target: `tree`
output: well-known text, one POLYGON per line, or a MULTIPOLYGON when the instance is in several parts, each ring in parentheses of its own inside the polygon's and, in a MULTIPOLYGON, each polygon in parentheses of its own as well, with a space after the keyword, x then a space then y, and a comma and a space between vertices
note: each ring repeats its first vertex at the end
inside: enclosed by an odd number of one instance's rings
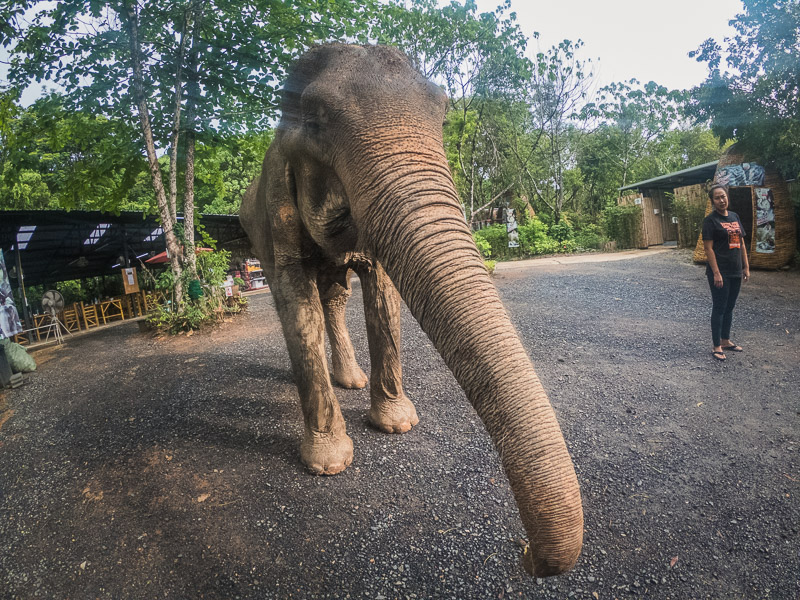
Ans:
POLYGON ((591 62, 578 59, 575 53, 584 45, 581 40, 574 42, 566 40, 546 51, 538 53, 535 68, 528 84, 526 99, 530 110, 524 137, 519 140, 514 152, 518 167, 525 175, 533 197, 550 210, 556 223, 560 220, 561 213, 566 203, 574 200, 582 184, 580 173, 575 169, 578 149, 583 138, 581 104, 586 99, 592 76, 587 68, 591 62))
POLYGON ((392 0, 379 13, 373 32, 378 42, 394 44, 405 52, 424 75, 438 81, 448 93, 450 107, 445 124, 445 147, 468 221, 503 197, 517 184, 520 178, 510 172, 499 134, 504 130, 514 100, 520 97, 524 82, 529 78, 531 65, 524 55, 528 40, 520 30, 513 13, 507 14, 511 3, 507 0, 493 12, 478 14, 475 0, 466 0, 463 5, 453 2, 439 9, 435 0, 412 0, 409 7, 400 0, 392 0))
POLYGON ((618 188, 640 179, 642 172, 636 172, 636 168, 648 152, 651 145, 673 127, 679 124, 685 96, 683 92, 666 88, 652 81, 642 85, 635 79, 626 82, 614 83, 601 89, 595 102, 589 103, 583 110, 584 114, 599 121, 598 126, 606 140, 605 149, 607 153, 605 159, 616 163, 616 171, 619 175, 618 188))
POLYGON ((773 161, 787 177, 795 177, 800 171, 800 105, 798 98, 800 90, 800 4, 796 0, 743 0, 744 11, 730 21, 737 33, 726 42, 724 55, 722 46, 713 39, 707 39, 691 56, 708 65, 709 74, 705 82, 692 90, 690 112, 698 123, 710 122, 714 133, 724 140, 736 139, 745 151, 766 161, 773 161), (723 56, 728 69, 722 67, 723 56))
POLYGON ((141 152, 136 143, 135 130, 118 120, 112 120, 100 115, 90 115, 65 110, 59 95, 49 95, 24 110, 15 104, 4 110, 5 117, 0 117, 0 128, 3 132, 0 153, 0 208, 29 209, 57 208, 117 211, 121 203, 128 201, 128 193, 134 182, 145 166, 141 152))
POLYGON ((102 3, 91 0, 68 0, 56 3, 35 4, 29 0, 7 0, 0 9, 0 42, 11 50, 10 81, 21 88, 30 81, 54 81, 69 90, 64 94, 74 108, 130 123, 137 121, 170 257, 179 301, 184 261, 194 277, 193 226, 186 227, 185 260, 175 230, 177 205, 179 144, 184 140, 185 176, 183 207, 189 225, 193 224, 195 143, 223 132, 239 132, 267 127, 277 108, 277 88, 290 61, 315 41, 357 37, 364 28, 373 6, 368 3, 332 3, 326 0, 304 0, 290 4, 265 0, 200 1, 196 0, 118 0, 102 3), (166 185, 158 154, 169 151, 169 165, 166 185))

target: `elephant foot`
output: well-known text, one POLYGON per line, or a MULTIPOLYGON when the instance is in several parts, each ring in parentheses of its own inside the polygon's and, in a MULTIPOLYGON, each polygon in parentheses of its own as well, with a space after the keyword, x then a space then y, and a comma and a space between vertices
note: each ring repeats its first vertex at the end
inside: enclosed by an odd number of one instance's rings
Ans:
POLYGON ((405 433, 411 430, 412 426, 418 425, 419 420, 414 405, 404 394, 398 398, 392 399, 373 400, 371 406, 369 413, 369 419, 373 426, 382 431, 388 433, 405 433))
POLYGON ((368 379, 364 372, 356 363, 348 367, 339 367, 334 364, 333 373, 333 378, 335 383, 345 389, 363 389, 368 384, 368 379))
POLYGON ((344 470, 353 462, 353 446, 352 439, 344 432, 335 434, 314 432, 306 429, 301 445, 301 460, 314 475, 334 475, 344 470))

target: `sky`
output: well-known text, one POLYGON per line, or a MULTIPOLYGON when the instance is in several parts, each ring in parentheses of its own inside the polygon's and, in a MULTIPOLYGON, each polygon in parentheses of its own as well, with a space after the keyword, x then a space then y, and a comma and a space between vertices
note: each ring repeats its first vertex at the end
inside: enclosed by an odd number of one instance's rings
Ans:
MULTIPOLYGON (((584 44, 579 58, 593 60, 595 89, 611 83, 635 78, 644 83, 652 80, 671 89, 686 89, 702 83, 707 74, 706 66, 687 56, 710 36, 719 42, 735 33, 727 22, 744 9, 741 0, 664 0, 658 3, 651 0, 511 0, 511 10, 517 13, 517 20, 524 34, 529 37, 537 30, 540 34, 539 41, 531 40, 530 52, 543 51, 565 39, 583 40, 584 44)), ((22 97, 22 105, 28 105, 37 98, 41 90, 40 86, 31 86, 22 97)), ((501 0, 476 0, 479 12, 493 11, 501 0)), ((7 59, 7 54, 0 49, 0 62, 7 59)), ((0 64, 0 79, 5 75, 4 65, 0 64)), ((441 6, 450 0, 440 0, 441 6)))
MULTIPOLYGON (((540 37, 529 44, 536 52, 536 43, 542 51, 566 39, 583 39, 584 45, 580 58, 600 59, 594 68, 598 86, 634 78, 644 83, 651 80, 670 89, 685 89, 700 84, 707 75, 707 66, 688 57, 689 52, 698 48, 702 42, 710 37, 720 43, 735 32, 727 23, 737 14, 744 11, 740 0, 596 0, 511 0, 511 10, 517 13, 518 22, 526 37, 538 30, 540 37)), ((501 0, 477 0, 478 12, 487 12, 495 9, 501 0)))

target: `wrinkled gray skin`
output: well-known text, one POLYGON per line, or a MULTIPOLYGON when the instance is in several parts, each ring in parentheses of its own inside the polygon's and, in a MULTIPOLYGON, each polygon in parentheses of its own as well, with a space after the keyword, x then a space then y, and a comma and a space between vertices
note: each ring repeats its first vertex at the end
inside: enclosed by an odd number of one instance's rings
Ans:
POLYGON ((241 208, 241 221, 263 266, 281 320, 304 415, 305 431, 301 446, 301 459, 313 473, 335 474, 352 462, 353 448, 330 381, 323 335, 327 329, 332 348, 333 379, 344 387, 361 388, 367 379, 356 363, 343 318, 351 269, 362 281, 371 362, 369 419, 381 431, 403 433, 419 422, 415 408, 403 392, 400 362, 400 317, 398 292, 440 353, 484 423, 500 455, 531 543, 522 560, 528 572, 541 576, 561 573, 573 567, 582 546, 583 518, 578 483, 555 414, 484 267, 463 216, 443 148, 442 125, 447 101, 443 91, 416 72, 401 52, 385 47, 330 45, 315 48, 299 60, 287 82, 278 132, 265 158, 261 175, 248 189, 241 208))

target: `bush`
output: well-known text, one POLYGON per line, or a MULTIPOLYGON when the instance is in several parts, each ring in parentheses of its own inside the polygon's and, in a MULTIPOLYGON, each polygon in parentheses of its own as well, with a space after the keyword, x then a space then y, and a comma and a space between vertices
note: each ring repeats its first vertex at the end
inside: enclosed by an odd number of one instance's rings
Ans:
POLYGON ((603 234, 600 226, 596 224, 587 224, 575 235, 574 240, 575 245, 579 248, 588 249, 602 249, 604 246, 607 239, 603 234))
POLYGON ((485 239, 480 235, 480 232, 473 233, 473 238, 479 251, 481 255, 484 259, 488 259, 492 254, 491 244, 485 239))
POLYGON ((634 205, 629 206, 610 206, 605 209, 603 213, 606 231, 609 239, 616 241, 619 248, 635 248, 640 246, 642 241, 641 239, 642 213, 641 207, 634 205))
POLYGON ((519 227, 518 230, 522 249, 525 254, 532 255, 552 254, 561 251, 559 242, 548 235, 548 227, 540 218, 534 217, 525 225, 519 227))
MULTIPOLYGON (((482 253, 485 257, 490 256, 494 258, 501 258, 509 255, 508 242, 508 237, 506 228, 503 224, 498 224, 480 230, 474 233, 473 236, 477 244, 479 239, 489 244, 490 248, 490 252, 487 256, 482 250, 482 253)), ((482 247, 479 244, 479 249, 482 247)))
POLYGON ((700 235, 705 214, 705 202, 689 202, 687 198, 674 197, 673 202, 673 213, 678 219, 678 224, 680 247, 685 248, 693 248, 697 242, 700 235))
POLYGON ((550 237, 560 242, 563 242, 572 239, 574 233, 571 224, 566 219, 562 218, 559 222, 550 226, 549 231, 550 237))
MULTIPOLYGON (((197 279, 193 279, 188 270, 184 272, 182 278, 187 301, 175 311, 170 305, 159 305, 148 317, 147 321, 153 328, 174 333, 197 329, 207 324, 212 324, 221 320, 225 315, 239 313, 246 305, 246 300, 226 300, 222 286, 227 277, 227 272, 230 260, 230 252, 225 251, 217 252, 202 252, 197 255, 197 279), (195 287, 196 293, 188 294, 191 287, 195 287)), ((171 270, 167 269, 156 278, 156 288, 164 292, 167 297, 173 296, 174 280, 171 270)))

